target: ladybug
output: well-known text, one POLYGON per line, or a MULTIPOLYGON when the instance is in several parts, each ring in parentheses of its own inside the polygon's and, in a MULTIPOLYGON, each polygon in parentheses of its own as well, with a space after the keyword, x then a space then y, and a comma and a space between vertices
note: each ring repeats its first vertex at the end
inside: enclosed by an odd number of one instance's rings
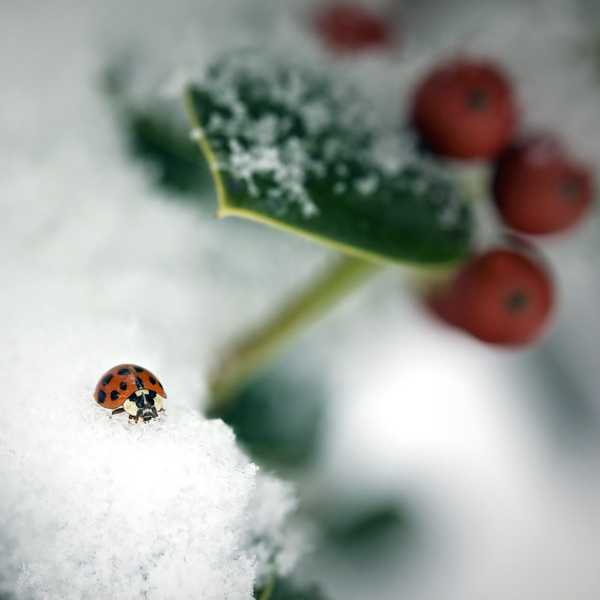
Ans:
POLYGON ((570 156, 560 140, 551 134, 540 133, 526 137, 505 151, 498 162, 495 173, 493 187, 494 200, 499 213, 505 224, 517 231, 528 234, 549 234, 561 232, 573 226, 581 220, 592 204, 594 193, 594 182, 590 170, 570 156))
POLYGON ((318 14, 316 20, 316 29, 328 47, 336 51, 345 53, 361 51, 386 46, 390 41, 391 33, 386 23, 376 15, 359 5, 347 3, 339 3, 331 6, 318 14))
POLYGON ((537 260, 523 252, 507 248, 495 248, 473 258, 461 269, 447 285, 434 291, 427 300, 429 308, 442 320, 469 333, 482 341, 492 344, 508 346, 521 346, 533 342, 542 334, 551 314, 554 303, 554 291, 551 277, 537 260))
POLYGON ((508 144, 513 136, 518 119, 518 112, 510 80, 500 67, 493 63, 474 59, 459 58, 433 69, 417 87, 413 98, 411 119, 414 127, 427 147, 435 153, 458 159, 490 159, 496 157, 508 144))
POLYGON ((131 364, 122 364, 114 367, 105 373, 100 379, 95 389, 94 396, 95 401, 104 408, 112 410, 112 414, 128 413, 130 421, 138 422, 140 418, 146 422, 158 417, 159 412, 164 411, 164 405, 167 395, 160 381, 149 371, 139 366, 131 364))

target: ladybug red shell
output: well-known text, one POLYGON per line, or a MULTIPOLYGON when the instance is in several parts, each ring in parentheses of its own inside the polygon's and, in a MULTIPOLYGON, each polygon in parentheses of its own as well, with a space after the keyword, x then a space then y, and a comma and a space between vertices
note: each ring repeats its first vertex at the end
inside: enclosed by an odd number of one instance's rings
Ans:
POLYGON ((158 413, 164 410, 164 402, 167 395, 162 385, 156 376, 145 368, 131 364, 120 364, 107 371, 100 379, 95 389, 94 398, 97 403, 103 407, 112 410, 113 414, 127 412, 132 420, 137 421, 141 418, 146 422, 158 417, 158 413))

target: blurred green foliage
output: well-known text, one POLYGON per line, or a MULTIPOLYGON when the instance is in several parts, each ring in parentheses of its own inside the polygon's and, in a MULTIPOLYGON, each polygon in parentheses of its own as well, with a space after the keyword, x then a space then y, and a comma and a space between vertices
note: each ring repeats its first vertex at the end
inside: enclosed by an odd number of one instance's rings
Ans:
POLYGON ((270 595, 265 594, 265 588, 260 589, 255 591, 255 598, 260 599, 266 595, 269 600, 330 600, 316 585, 301 586, 301 585, 293 582, 289 579, 276 579, 270 595))
POLYGON ((233 428, 239 441, 259 463, 275 469, 297 469, 309 466, 317 457, 326 404, 326 392, 324 384, 315 376, 301 372, 280 361, 243 386, 218 414, 214 413, 209 416, 221 418, 233 428))
POLYGON ((350 550, 356 549, 380 543, 392 537, 408 535, 412 531, 413 525, 412 514, 405 508, 394 503, 364 508, 353 514, 339 516, 324 523, 323 530, 329 543, 350 550))
POLYGON ((322 536, 321 547, 327 553, 333 552, 337 556, 346 555, 350 558, 363 560, 375 556, 381 556, 386 553, 388 547, 398 548, 412 546, 417 539, 418 527, 416 514, 412 506, 396 499, 381 499, 375 502, 372 497, 359 502, 345 495, 341 497, 329 496, 326 500, 326 505, 312 515, 322 536))

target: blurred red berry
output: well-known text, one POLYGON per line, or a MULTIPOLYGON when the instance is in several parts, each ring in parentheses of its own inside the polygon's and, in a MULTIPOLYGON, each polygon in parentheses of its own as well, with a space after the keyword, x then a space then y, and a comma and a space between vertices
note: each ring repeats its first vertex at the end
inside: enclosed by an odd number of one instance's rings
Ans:
POLYGON ((498 155, 511 141, 518 118, 518 112, 511 83, 499 67, 491 63, 469 59, 458 59, 435 68, 419 85, 413 98, 412 121, 421 137, 432 151, 452 158, 467 159, 489 159, 498 155))
POLYGON ((429 306, 442 320, 466 331, 482 341, 496 345, 519 346, 533 342, 541 335, 552 311, 554 300, 553 284, 547 272, 537 261, 522 253, 509 249, 493 249, 470 260, 460 271, 445 289, 436 291, 429 299, 429 306))
POLYGON ((386 46, 390 41, 391 33, 386 23, 378 16, 360 5, 341 3, 328 7, 317 16, 316 23, 317 29, 325 43, 331 48, 340 52, 356 52, 386 46))
POLYGON ((584 215, 590 207, 594 194, 593 176, 589 169, 571 157, 557 138, 546 133, 528 137, 507 150, 498 162, 494 183, 494 196, 497 207, 504 222, 513 229, 527 234, 548 234, 562 231, 576 224, 584 215))

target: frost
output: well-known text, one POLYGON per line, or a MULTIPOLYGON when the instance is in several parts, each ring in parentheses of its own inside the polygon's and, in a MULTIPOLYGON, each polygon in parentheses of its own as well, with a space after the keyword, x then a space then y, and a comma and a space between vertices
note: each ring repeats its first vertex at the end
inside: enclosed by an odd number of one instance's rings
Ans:
POLYGON ((375 175, 371 175, 357 181, 356 182, 356 187, 361 194, 367 196, 371 195, 376 191, 379 184, 378 177, 375 175))
MULTIPOLYGON (((220 170, 229 172, 238 179, 243 180, 252 196, 259 197, 263 192, 256 183, 256 179, 262 176, 272 176, 279 194, 283 195, 300 206, 303 216, 308 217, 318 214, 318 209, 311 200, 303 184, 303 180, 306 160, 300 151, 297 140, 292 138, 283 143, 280 148, 268 145, 260 145, 244 150, 235 138, 229 141, 229 158, 224 166, 222 157, 220 161, 220 170)), ((286 207, 280 203, 275 206, 276 212, 283 211, 286 207)))
POLYGON ((190 133, 190 138, 195 141, 199 141, 203 139, 204 135, 203 131, 199 128, 194 128, 190 133))
MULTIPOLYGON (((206 119, 206 130, 220 170, 233 180, 241 183, 248 196, 262 205, 260 210, 281 217, 287 216, 289 211, 298 211, 305 220, 320 215, 330 192, 343 203, 349 194, 369 198, 381 191, 384 195, 394 188, 399 190, 407 171, 425 161, 416 154, 414 139, 400 124, 381 119, 375 106, 353 85, 342 76, 328 74, 323 70, 286 58, 281 60, 266 52, 230 52, 212 66, 200 82, 192 86, 194 102, 198 116, 206 119)), ((449 227, 457 223, 461 212, 462 200, 457 194, 448 194, 444 202, 441 191, 432 202, 426 177, 439 174, 448 181, 448 175, 439 164, 435 169, 423 168, 421 179, 413 180, 409 192, 412 200, 421 198, 440 214, 441 225, 449 227)), ((395 201, 403 202, 399 195, 395 201)))

